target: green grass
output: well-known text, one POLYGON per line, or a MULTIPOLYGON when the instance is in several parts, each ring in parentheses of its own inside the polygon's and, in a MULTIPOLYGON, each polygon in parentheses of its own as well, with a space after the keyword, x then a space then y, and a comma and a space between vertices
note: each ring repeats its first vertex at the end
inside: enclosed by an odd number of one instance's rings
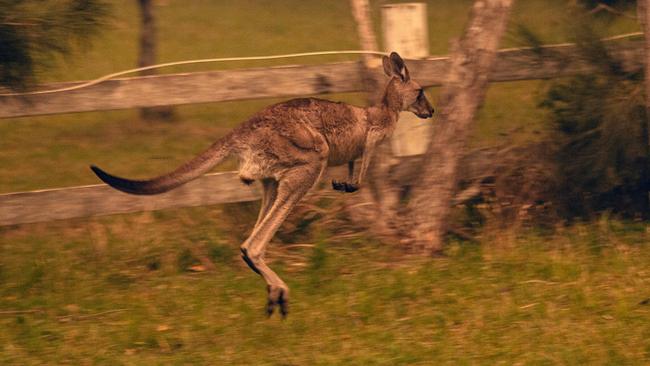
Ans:
POLYGON ((433 259, 410 258, 393 246, 384 246, 361 237, 344 242, 327 240, 327 233, 317 234, 312 247, 271 244, 268 258, 292 289, 291 313, 286 321, 263 316, 265 293, 263 281, 238 259, 238 238, 255 219, 251 214, 223 223, 233 207, 225 206, 128 215, 0 229, 0 328, 0 362, 4 364, 257 364, 280 365, 329 364, 387 365, 408 364, 642 364, 650 362, 650 305, 639 304, 649 297, 649 227, 644 224, 603 221, 593 225, 579 225, 552 235, 503 233, 484 236, 480 245, 454 242, 448 246, 445 257, 433 259), (201 247, 215 263, 216 272, 191 273, 184 269, 197 262, 190 249, 201 247), (2 314, 12 310, 39 310, 29 314, 2 314))

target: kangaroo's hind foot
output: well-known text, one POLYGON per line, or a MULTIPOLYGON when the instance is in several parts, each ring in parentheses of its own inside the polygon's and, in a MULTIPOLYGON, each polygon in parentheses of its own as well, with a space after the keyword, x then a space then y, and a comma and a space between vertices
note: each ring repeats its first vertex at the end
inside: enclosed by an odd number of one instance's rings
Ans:
POLYGON ((287 317, 288 311, 288 297, 289 291, 288 287, 280 285, 268 285, 267 288, 268 294, 268 298, 266 311, 267 317, 270 317, 273 313, 276 306, 283 319, 287 317))

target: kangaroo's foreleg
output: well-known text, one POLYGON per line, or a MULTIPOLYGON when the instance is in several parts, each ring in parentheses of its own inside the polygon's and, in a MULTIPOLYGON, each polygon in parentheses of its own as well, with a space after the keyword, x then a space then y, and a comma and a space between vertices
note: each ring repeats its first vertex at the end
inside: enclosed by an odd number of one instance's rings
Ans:
POLYGON ((358 188, 352 183, 347 182, 354 182, 354 168, 355 162, 353 160, 348 162, 348 177, 346 182, 341 182, 334 180, 332 182, 332 186, 334 190, 345 192, 355 192, 358 188))
POLYGON ((371 159, 374 154, 376 144, 373 143, 366 146, 363 153, 361 165, 356 181, 353 182, 357 187, 361 186, 362 182, 366 175, 371 159))
POLYGON ((348 162, 348 179, 349 181, 353 181, 354 177, 354 171, 355 161, 353 160, 348 162))
POLYGON ((243 258, 252 269, 262 276, 267 284, 268 296, 267 313, 270 317, 277 305, 281 314, 286 317, 288 309, 288 298, 289 290, 286 284, 265 262, 264 257, 267 245, 277 230, 293 208, 314 184, 318 179, 325 167, 324 163, 314 166, 309 165, 294 169, 286 174, 277 184, 275 199, 266 213, 258 223, 249 237, 241 246, 243 258))
POLYGON ((354 161, 350 161, 348 164, 348 182, 344 182, 332 181, 333 189, 345 192, 354 192, 359 189, 366 174, 372 157, 375 151, 376 141, 371 139, 366 143, 362 157, 359 172, 355 180, 354 175, 354 161))

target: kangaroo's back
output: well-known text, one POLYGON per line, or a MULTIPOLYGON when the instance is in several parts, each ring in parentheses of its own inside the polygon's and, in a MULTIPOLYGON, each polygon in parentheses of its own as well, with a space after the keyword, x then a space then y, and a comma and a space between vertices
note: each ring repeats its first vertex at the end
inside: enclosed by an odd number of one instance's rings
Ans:
POLYGON ((365 109, 344 103, 315 98, 298 98, 270 106, 259 112, 243 125, 242 129, 257 134, 260 129, 269 128, 275 133, 285 136, 290 135, 294 136, 311 131, 320 135, 326 140, 329 148, 329 165, 338 165, 343 164, 358 157, 362 151, 367 128, 365 114, 365 109))

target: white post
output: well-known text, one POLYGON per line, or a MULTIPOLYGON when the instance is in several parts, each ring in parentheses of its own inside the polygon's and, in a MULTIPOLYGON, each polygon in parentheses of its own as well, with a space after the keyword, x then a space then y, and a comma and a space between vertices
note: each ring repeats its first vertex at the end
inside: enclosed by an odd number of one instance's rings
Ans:
MULTIPOLYGON (((404 58, 409 59, 426 58, 429 54, 427 11, 425 3, 402 3, 384 5, 381 10, 384 50, 388 52, 394 51, 399 53, 404 58)), ((431 120, 423 120, 418 118, 410 112, 402 112, 391 142, 393 153, 397 156, 406 156, 422 154, 426 151, 430 137, 432 126, 431 120)))

